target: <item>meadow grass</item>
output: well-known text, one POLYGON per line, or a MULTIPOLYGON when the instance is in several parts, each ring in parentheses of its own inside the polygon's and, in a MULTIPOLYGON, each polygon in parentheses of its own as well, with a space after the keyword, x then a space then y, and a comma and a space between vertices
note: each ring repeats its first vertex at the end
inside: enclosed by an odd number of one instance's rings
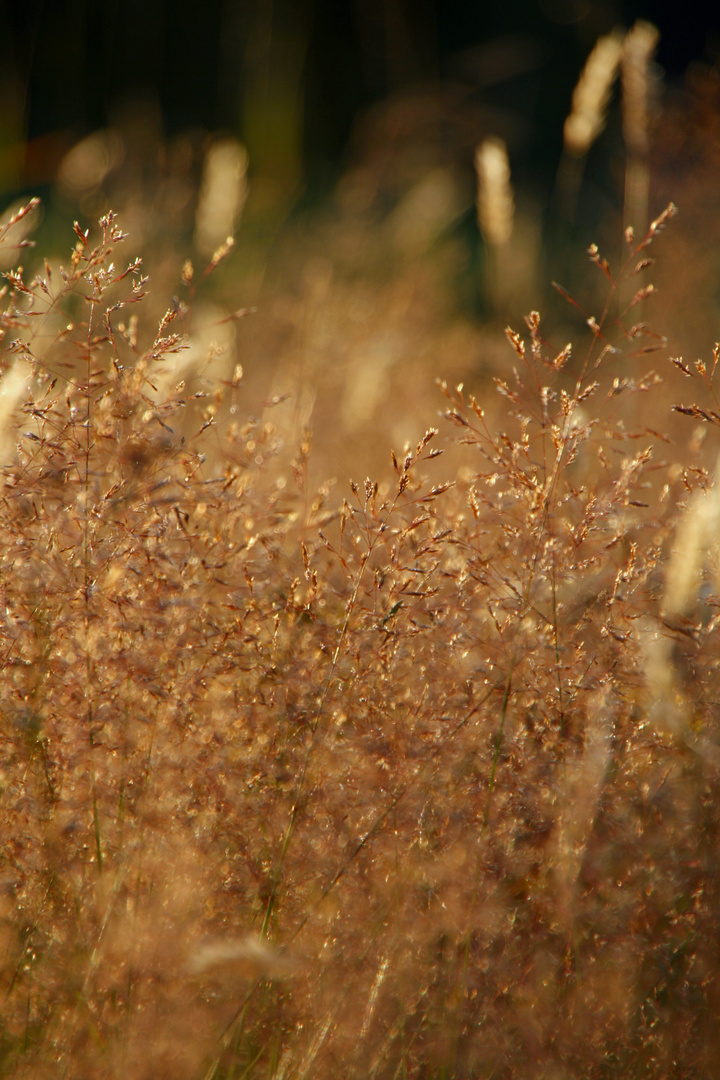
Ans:
MULTIPOLYGON (((557 286, 567 310, 560 341, 533 310, 494 350, 470 390, 446 375, 472 338, 423 322, 406 344, 417 357, 422 335, 446 342, 433 406, 415 380, 384 379, 382 344, 369 335, 347 346, 347 398, 314 414, 323 451, 314 461, 310 369, 297 365, 298 406, 290 423, 282 393, 262 394, 253 366, 223 333, 229 323, 255 334, 245 308, 226 316, 208 290, 232 244, 222 242, 200 273, 185 261, 166 309, 112 212, 90 231, 76 225, 71 256, 5 272, 0 315, 0 559, 0 740, 0 1075, 22 1077, 279 1078, 708 1078, 717 1074, 720 960, 718 656, 718 500, 713 436, 720 422, 714 379, 720 345, 703 362, 664 357, 666 322, 690 318, 675 264, 668 275, 682 310, 653 310, 653 244, 676 212, 672 203, 646 230, 628 231, 618 269, 592 244, 588 257, 603 296, 599 307, 557 286), (420 424, 421 437, 381 454, 351 413, 368 406, 420 424), (336 475, 350 457, 359 475, 336 475)), ((589 58, 574 99, 557 187, 572 216, 589 147, 604 127, 612 81, 622 67, 630 164, 625 203, 642 219, 648 201, 647 78, 653 30, 642 23, 636 36, 603 38, 589 58)), ((504 145, 495 139, 478 152, 478 220, 488 248, 488 295, 496 314, 511 296, 513 203, 504 145)), ((380 296, 315 257, 306 276, 304 342, 333 358, 355 312, 380 296)), ((413 323, 435 283, 416 251, 371 323, 413 323)), ((13 267, 35 200, 0 227, 0 255, 13 267)), ((693 256, 689 280, 708 279, 707 262, 693 256)), ((227 144, 235 174, 248 164, 227 144)), ((224 231, 208 218, 205 239, 224 231)))
MULTIPOLYGON (((491 428, 477 399, 440 383, 443 417, 378 480, 351 481, 340 499, 306 489, 309 436, 295 450, 282 446, 270 419, 243 418, 241 371, 209 393, 191 395, 171 378, 189 309, 176 300, 153 330, 142 318, 148 285, 112 213, 94 235, 79 229, 68 267, 6 274, 3 314, 5 454, 0 522, 2 561, 2 1076, 334 1077, 711 1076, 717 1052, 718 816, 716 531, 716 496, 708 474, 676 460, 653 404, 660 380, 652 372, 631 376, 633 360, 659 344, 644 324, 629 328, 625 317, 647 299, 648 247, 675 210, 670 206, 639 242, 628 232, 626 264, 616 277, 594 247, 589 254, 608 286, 607 308, 586 326, 584 350, 549 346, 535 312, 523 333, 508 330, 508 378, 496 382, 507 409, 501 429, 491 428), (444 474, 442 452, 454 442, 457 465, 444 474)), ((712 368, 676 360, 678 379, 693 378, 712 397, 712 368)), ((681 409, 716 426, 712 399, 681 409)))

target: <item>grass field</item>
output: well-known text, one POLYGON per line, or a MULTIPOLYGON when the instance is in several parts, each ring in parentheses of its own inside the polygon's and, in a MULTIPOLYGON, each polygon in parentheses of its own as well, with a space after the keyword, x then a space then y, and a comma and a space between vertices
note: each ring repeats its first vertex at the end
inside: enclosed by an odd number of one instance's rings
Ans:
MULTIPOLYGON (((375 396, 378 413, 419 426, 409 445, 381 446, 352 412, 370 391, 358 383, 339 417, 332 393, 311 418, 321 451, 311 449, 310 407, 242 371, 238 340, 203 347, 212 374, 197 378, 197 318, 229 249, 208 258, 208 276, 185 264, 175 298, 157 296, 114 214, 76 231, 71 257, 7 271, 2 303, 1 704, 0 800, 1 872, 0 1075, 23 1077, 215 1077, 710 1078, 718 1075, 720 986, 720 733, 718 729, 718 543, 716 347, 695 363, 664 338, 686 334, 687 298, 709 253, 668 205, 645 231, 628 232, 618 264, 590 248, 594 309, 572 288, 559 333, 533 312, 495 341, 470 391, 446 376, 472 332, 437 309, 433 333, 454 354, 431 385, 425 355, 413 381, 394 374, 375 396), (657 311, 650 287, 657 271, 668 287, 657 311)), ((330 340, 355 294, 315 258, 306 279, 308 311, 328 318, 312 340, 330 340)), ((383 285, 387 319, 407 327, 433 276, 424 263, 383 285)), ((251 336, 251 316, 213 320, 219 342, 226 322, 251 336)), ((31 203, 0 234, 7 248, 31 203)), ((677 176, 678 202, 695 180, 677 176)))

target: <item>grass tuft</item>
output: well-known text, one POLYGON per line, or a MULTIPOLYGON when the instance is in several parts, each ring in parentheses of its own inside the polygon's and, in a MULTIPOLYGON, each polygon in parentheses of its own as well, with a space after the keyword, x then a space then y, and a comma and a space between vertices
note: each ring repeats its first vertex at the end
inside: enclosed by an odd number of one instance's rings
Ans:
MULTIPOLYGON (((387 476, 349 484, 333 502, 330 484, 308 491, 309 430, 296 448, 283 445, 267 402, 261 418, 241 417, 242 373, 191 394, 181 378, 193 308, 207 276, 183 269, 192 302, 171 304, 158 322, 146 316, 148 283, 112 213, 93 232, 77 227, 66 267, 7 272, 2 304, 1 654, 2 1006, 0 1064, 2 1075, 177 1077, 632 1076, 711 1075, 716 1057, 718 898, 717 564, 714 481, 672 459, 655 372, 632 365, 663 345, 660 335, 628 320, 653 289, 634 280, 651 266, 646 250, 675 211, 671 204, 639 241, 628 230, 626 262, 616 274, 594 245, 588 252, 608 291, 606 307, 595 316, 564 290, 579 324, 578 341, 554 346, 536 311, 508 334, 508 372, 494 381, 505 408, 496 427, 478 397, 440 382, 441 420, 391 460, 387 476)), ((717 421, 712 385, 713 365, 674 360, 677 377, 694 379, 704 403, 678 408, 712 427, 717 421)), ((227 254, 227 244, 213 253, 208 272, 227 254)))

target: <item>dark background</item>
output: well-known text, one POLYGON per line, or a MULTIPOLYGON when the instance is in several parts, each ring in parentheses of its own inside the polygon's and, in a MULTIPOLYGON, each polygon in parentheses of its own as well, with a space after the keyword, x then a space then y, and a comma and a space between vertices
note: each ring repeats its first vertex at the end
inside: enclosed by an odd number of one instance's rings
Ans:
MULTIPOLYGON (((180 272, 188 257, 197 268, 208 255, 197 240, 204 171, 214 134, 228 133, 248 149, 247 203, 218 237, 220 244, 232 230, 238 241, 231 255, 198 288, 208 307, 196 303, 184 328, 198 340, 216 341, 219 312, 255 309, 235 326, 229 355, 207 379, 226 378, 238 356, 244 368, 246 401, 261 402, 288 395, 287 444, 296 446, 310 417, 315 431, 313 467, 318 483, 333 475, 374 475, 387 467, 387 448, 415 441, 436 414, 434 377, 486 390, 492 375, 505 377, 509 360, 503 329, 539 309, 559 349, 585 330, 584 319, 551 285, 557 280, 590 311, 600 312, 607 299, 607 280, 585 256, 593 242, 616 268, 627 258, 624 225, 643 229, 673 199, 682 212, 654 246, 659 296, 647 317, 657 340, 667 335, 673 355, 711 356, 720 312, 720 4, 691 0, 305 0, 73 0, 0 0, 0 209, 7 214, 33 194, 42 199, 32 234, 37 253, 65 259, 75 219, 90 229, 109 208, 116 212, 153 285, 144 309, 151 334, 167 309, 167 297, 187 297, 180 272), (563 126, 582 67, 599 36, 647 19, 659 29, 655 76, 647 80, 655 103, 649 138, 647 205, 630 217, 625 203, 628 155, 623 136, 621 87, 614 85, 605 128, 582 162, 563 153, 563 126), (508 145, 515 202, 513 241, 497 260, 478 228, 474 150, 486 135, 500 135, 508 145), (434 225, 424 241, 417 223, 430 202, 434 225), (91 164, 107 152, 110 160, 93 181, 91 164)), ((618 358, 618 378, 628 375, 618 358)))
POLYGON ((357 116, 373 104, 412 86, 442 81, 469 87, 488 104, 517 112, 531 133, 520 156, 526 162, 556 162, 562 124, 579 70, 598 35, 642 17, 654 22, 661 31, 657 60, 669 84, 680 81, 691 62, 716 62, 720 45, 719 18, 716 4, 658 3, 611 0, 504 0, 500 3, 462 0, 252 0, 199 3, 188 0, 105 0, 101 3, 27 0, 23 3, 0 2, 0 170, 5 190, 51 181, 53 169, 66 146, 89 131, 111 124, 116 110, 132 99, 156 104, 166 136, 190 129, 232 131, 247 142, 254 168, 282 171, 293 156, 299 161, 306 189, 323 190, 341 168, 357 116))

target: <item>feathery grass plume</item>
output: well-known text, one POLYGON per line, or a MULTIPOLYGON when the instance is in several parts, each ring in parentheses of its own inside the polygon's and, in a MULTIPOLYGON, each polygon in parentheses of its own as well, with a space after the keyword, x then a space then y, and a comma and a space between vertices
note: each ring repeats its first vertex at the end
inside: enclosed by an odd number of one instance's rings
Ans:
POLYGON ((556 189, 556 201, 561 212, 570 222, 574 219, 578 196, 582 180, 584 160, 591 146, 605 127, 607 109, 613 85, 620 65, 623 48, 623 34, 618 29, 611 33, 600 37, 589 55, 572 96, 572 108, 564 124, 564 151, 559 166, 556 189))
POLYGON ((477 179, 477 211, 479 226, 488 244, 496 248, 501 247, 509 241, 512 233, 514 213, 514 199, 510 180, 511 176, 506 144, 502 139, 493 136, 485 139, 476 149, 475 164, 477 179))
POLYGON ((650 100, 653 77, 649 68, 659 39, 659 32, 655 26, 645 20, 638 20, 628 33, 624 41, 621 67, 623 134, 627 150, 627 160, 625 190, 625 223, 643 230, 648 214, 649 172, 647 157, 649 142, 650 100))
MULTIPOLYGON (((720 459, 718 459, 712 484, 693 493, 677 524, 671 552, 666 566, 660 625, 648 619, 641 620, 638 631, 643 657, 645 679, 649 697, 647 713, 656 728, 692 745, 706 758, 717 760, 718 750, 709 748, 706 740, 693 738, 693 730, 697 727, 698 711, 687 686, 673 633, 699 643, 707 632, 707 623, 712 627, 712 607, 703 608, 703 592, 706 585, 706 575, 713 575, 716 588, 720 583, 718 572, 720 556, 720 459)), ((713 598, 708 588, 708 598, 713 604, 713 598)))
POLYGON ((624 42, 622 57, 623 115, 623 133, 627 148, 635 153, 647 153, 648 145, 650 78, 650 64, 659 40, 659 32, 655 26, 645 20, 639 20, 628 33, 624 42))
MULTIPOLYGON (((713 480, 693 492, 676 529, 675 540, 667 568, 662 610, 666 618, 684 617, 697 604, 704 571, 712 568, 719 590, 718 564, 720 525, 720 458, 718 458, 713 480)), ((699 421, 716 431, 720 426, 720 413, 714 378, 720 362, 720 342, 716 342, 713 349, 712 360, 709 364, 700 358, 691 366, 681 357, 670 357, 669 361, 685 377, 702 387, 704 394, 712 399, 712 406, 703 406, 698 403, 675 405, 673 411, 699 421)))
POLYGON ((618 71, 623 53, 623 34, 617 29, 610 34, 599 37, 587 60, 572 96, 572 110, 564 123, 564 143, 566 151, 576 156, 584 156, 605 126, 607 109, 613 84, 618 71))
MULTIPOLYGON (((0 466, 5 463, 15 443, 15 412, 27 395, 32 376, 32 354, 25 354, 22 348, 22 339, 17 337, 8 350, 16 353, 15 359, 4 367, 0 380, 0 466)), ((0 267, 8 267, 17 262, 19 252, 34 245, 27 237, 31 230, 37 225, 40 214, 40 200, 34 197, 26 204, 16 205, 5 212, 0 227, 0 267)), ((6 318, 0 325, 0 343, 5 342, 9 329, 16 333, 23 323, 18 308, 22 306, 11 302, 6 312, 6 318)), ((32 296, 32 291, 22 281, 23 268, 19 267, 16 271, 9 273, 7 279, 17 292, 18 296, 32 296)), ((0 294, 4 297, 8 289, 7 284, 0 294)))
POLYGON ((32 199, 26 204, 16 204, 6 211, 0 224, 0 269, 5 269, 15 264, 17 260, 19 251, 34 246, 34 242, 28 239, 29 233, 37 226, 40 216, 40 201, 37 197, 32 199))
POLYGON ((686 615, 698 602, 704 571, 711 565, 716 566, 720 549, 720 458, 715 469, 714 482, 705 490, 699 490, 693 493, 677 527, 671 555, 668 562, 661 614, 668 618, 686 615))
POLYGON ((234 138, 225 138, 212 144, 206 154, 196 216, 196 245, 203 254, 210 255, 218 249, 228 237, 233 235, 247 198, 248 190, 247 172, 248 156, 246 149, 234 138))
POLYGON ((514 198, 511 183, 511 175, 506 143, 498 137, 493 136, 485 138, 475 151, 475 165, 477 180, 477 217, 479 226, 488 248, 488 292, 493 306, 497 311, 501 308, 505 290, 503 255, 512 234, 514 218, 514 198))

